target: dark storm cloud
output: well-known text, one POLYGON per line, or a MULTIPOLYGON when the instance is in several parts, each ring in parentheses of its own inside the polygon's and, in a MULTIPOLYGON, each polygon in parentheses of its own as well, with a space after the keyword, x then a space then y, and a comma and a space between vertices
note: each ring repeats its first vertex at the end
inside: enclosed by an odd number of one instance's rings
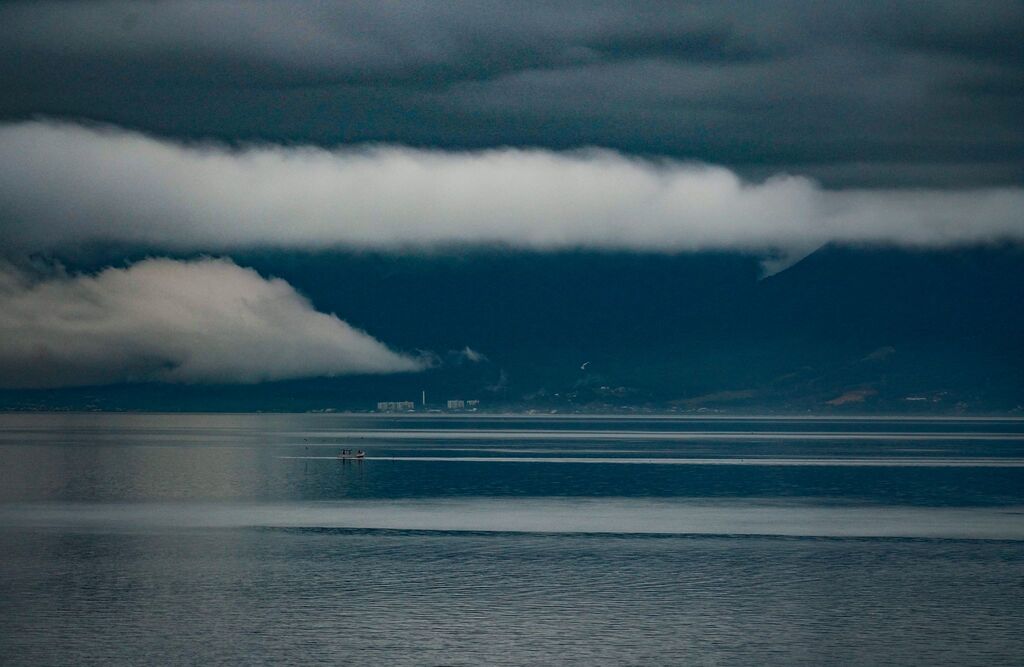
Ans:
POLYGON ((976 186, 1018 184, 1024 177, 1024 55, 1024 4, 941 2, 519 2, 433 3, 405 2, 287 3, 165 2, 25 2, 0 6, 0 74, 5 82, 0 111, 9 118, 43 114, 91 118, 168 134, 325 143, 383 141, 448 148, 476 148, 510 145, 568 148, 589 145, 721 163, 747 174, 798 171, 834 185, 976 186))
MULTIPOLYGON (((575 3, 571 4, 526 3, 512 9, 507 3, 448 4, 411 2, 342 3, 108 2, 15 3, 3 9, 7 54, 25 58, 43 69, 78 64, 105 69, 113 77, 141 84, 179 79, 186 83, 232 82, 252 85, 352 83, 431 85, 457 80, 482 78, 533 67, 556 67, 599 59, 658 57, 719 61, 746 60, 766 54, 750 35, 741 34, 726 16, 707 16, 696 8, 575 3)), ((33 86, 30 68, 11 67, 8 73, 33 86)))
POLYGON ((866 16, 865 33, 889 47, 906 51, 939 54, 953 57, 1006 63, 1019 68, 1024 58, 1024 43, 1021 39, 1022 24, 1024 20, 1024 4, 1018 1, 1000 2, 891 3, 887 6, 883 4, 866 16))

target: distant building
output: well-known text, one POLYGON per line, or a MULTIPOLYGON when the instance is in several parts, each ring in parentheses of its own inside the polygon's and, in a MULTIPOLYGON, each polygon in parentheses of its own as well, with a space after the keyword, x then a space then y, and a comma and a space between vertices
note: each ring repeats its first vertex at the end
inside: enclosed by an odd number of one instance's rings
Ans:
POLYGON ((407 411, 414 410, 415 405, 413 401, 385 401, 377 403, 377 412, 386 412, 407 411))
POLYGON ((475 409, 479 407, 480 401, 475 399, 471 400, 455 399, 447 400, 447 409, 452 410, 475 409))

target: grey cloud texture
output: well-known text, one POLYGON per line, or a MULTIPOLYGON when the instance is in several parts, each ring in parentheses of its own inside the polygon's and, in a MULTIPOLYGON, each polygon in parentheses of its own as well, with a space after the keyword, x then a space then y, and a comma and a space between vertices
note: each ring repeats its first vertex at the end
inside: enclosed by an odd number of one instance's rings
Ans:
POLYGON ((501 244, 532 249, 583 248, 670 251, 714 249, 797 252, 828 242, 894 244, 925 247, 1024 239, 1024 189, 1012 187, 958 190, 826 190, 810 179, 782 174, 759 182, 746 182, 727 168, 662 160, 648 161, 599 150, 562 153, 542 150, 499 149, 471 152, 429 151, 387 146, 333 149, 269 145, 235 148, 212 144, 178 144, 112 128, 86 128, 78 125, 31 122, 0 126, 0 214, 5 222, 1 238, 9 250, 28 252, 116 241, 181 251, 216 251, 255 246, 421 249, 453 244, 501 244))
POLYGON ((214 80, 294 82, 316 80, 359 82, 376 81, 445 81, 485 77, 527 67, 549 67, 601 59, 668 54, 678 58, 699 60, 745 60, 765 56, 769 50, 756 33, 757 18, 766 16, 761 10, 746 18, 712 5, 665 3, 504 2, 446 3, 412 0, 397 2, 320 2, 299 0, 286 4, 256 0, 245 2, 213 0, 54 2, 12 2, 0 8, 7 51, 39 60, 59 53, 70 60, 83 59, 107 65, 126 79, 138 79, 142 72, 103 61, 111 56, 157 65, 162 76, 198 77, 205 81, 214 80), (188 58, 198 58, 205 66, 200 72, 186 66, 188 58))
POLYGON ((832 185, 1020 185, 1024 170, 1024 3, 944 0, 784 0, 769 3, 752 0, 613 0, 483 1, 468 3, 294 0, 290 2, 195 0, 32 1, 0 3, 0 118, 24 118, 36 113, 90 118, 172 135, 238 137, 325 144, 383 141, 446 148, 482 148, 506 145, 572 148, 590 145, 725 164, 748 175, 787 169, 814 175, 832 185))
POLYGON ((308 301, 283 280, 266 278, 226 260, 209 259, 187 262, 152 258, 123 269, 109 268, 95 275, 53 276, 39 281, 9 266, 0 266, 0 387, 55 387, 133 381, 244 383, 302 377, 423 371, 424 362, 392 351, 369 335, 330 315, 315 311, 308 301))
POLYGON ((880 47, 906 53, 942 54, 960 58, 1013 63, 1024 54, 1017 40, 1024 16, 1020 2, 966 3, 949 0, 866 0, 856 3, 821 0, 787 0, 769 5, 751 0, 692 0, 688 2, 595 0, 441 3, 425 0, 324 2, 316 0, 295 0, 285 5, 267 0, 95 0, 87 2, 32 0, 7 2, 0 9, 5 52, 25 57, 92 58, 111 69, 136 59, 179 71, 182 75, 251 79, 279 76, 282 71, 315 72, 326 80, 364 81, 380 77, 401 82, 412 76, 444 81, 492 76, 513 70, 649 58, 690 62, 729 63, 783 59, 797 53, 832 45, 836 51, 880 47), (204 70, 188 69, 188 60, 198 58, 204 70), (114 55, 120 63, 102 60, 114 55))

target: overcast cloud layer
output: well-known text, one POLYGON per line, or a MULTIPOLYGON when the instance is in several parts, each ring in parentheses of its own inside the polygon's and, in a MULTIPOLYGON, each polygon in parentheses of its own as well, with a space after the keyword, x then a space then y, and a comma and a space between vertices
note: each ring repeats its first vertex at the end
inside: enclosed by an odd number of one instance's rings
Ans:
POLYGON ((610 151, 559 152, 507 149, 472 152, 427 151, 396 147, 324 150, 315 148, 266 146, 236 149, 211 144, 181 145, 119 130, 33 122, 0 127, 0 215, 5 221, 1 238, 8 250, 27 252, 106 242, 119 242, 186 251, 218 251, 259 245, 310 248, 330 246, 395 249, 426 248, 447 244, 499 244, 542 249, 575 247, 664 251, 719 249, 802 251, 826 242, 881 243, 931 247, 1024 238, 1024 189, 1010 187, 967 190, 826 190, 802 176, 779 176, 757 183, 745 182, 728 169, 705 165, 633 159, 610 151))
POLYGON ((311 376, 422 371, 421 361, 393 352, 362 331, 356 330, 334 316, 318 312, 285 281, 263 279, 259 274, 225 260, 177 261, 153 258, 124 269, 107 269, 94 276, 59 276, 38 282, 9 267, 0 267, 0 387, 52 387, 134 381, 243 383, 311 376))
POLYGON ((30 0, 0 4, 0 118, 24 118, 36 114, 98 120, 169 135, 294 141, 326 145, 370 141, 449 148, 480 148, 513 145, 562 149, 589 145, 721 164, 757 178, 782 170, 808 174, 832 186, 938 185, 955 187, 1021 184, 1024 177, 1024 3, 947 0, 781 0, 614 1, 610 0, 481 1, 469 3, 294 0, 290 2, 196 0, 67 2, 30 0))

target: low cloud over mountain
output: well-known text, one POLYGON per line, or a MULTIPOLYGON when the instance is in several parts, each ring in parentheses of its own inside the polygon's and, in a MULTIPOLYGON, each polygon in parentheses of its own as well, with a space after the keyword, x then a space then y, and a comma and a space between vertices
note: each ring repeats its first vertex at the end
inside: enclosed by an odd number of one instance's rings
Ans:
POLYGON ((412 372, 424 369, 424 362, 392 351, 363 331, 353 328, 335 316, 318 312, 285 281, 266 278, 226 260, 209 259, 187 262, 152 258, 125 269, 108 268, 95 275, 58 276, 36 281, 9 266, 0 270, 0 387, 53 387, 139 381, 246 383, 299 377, 412 372))
POLYGON ((827 242, 876 243, 932 247, 1024 238, 1024 187, 953 190, 827 190, 805 177, 780 175, 761 182, 747 182, 724 167, 629 157, 612 151, 594 150, 564 153, 541 150, 496 149, 476 152, 432 151, 387 146, 326 149, 304 146, 261 145, 242 148, 161 140, 118 129, 30 121, 0 127, 0 211, 7 223, 2 233, 8 249, 36 251, 89 243, 116 242, 187 251, 219 251, 256 246, 312 248, 335 246, 396 249, 428 248, 450 244, 500 244, 534 249, 583 248, 667 251, 722 249, 805 252, 827 242))

